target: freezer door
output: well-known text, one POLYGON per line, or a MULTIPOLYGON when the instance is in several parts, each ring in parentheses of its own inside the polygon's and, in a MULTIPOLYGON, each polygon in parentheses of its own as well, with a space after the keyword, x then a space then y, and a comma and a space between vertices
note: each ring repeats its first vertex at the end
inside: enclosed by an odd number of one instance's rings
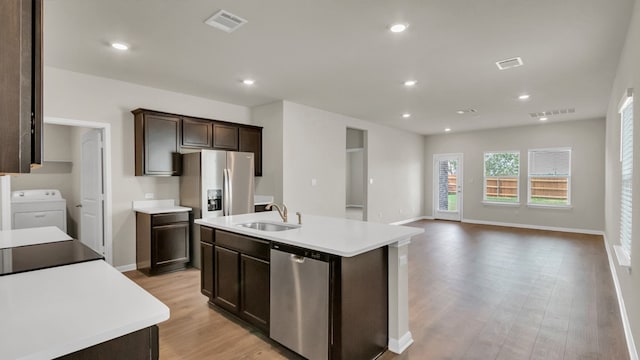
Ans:
POLYGON ((243 152, 227 152, 226 157, 227 169, 225 178, 229 181, 225 184, 226 192, 223 196, 223 204, 226 199, 226 205, 222 205, 226 210, 225 215, 234 215, 250 213, 254 213, 254 154, 243 152))
POLYGON ((202 212, 201 217, 205 218, 223 216, 222 192, 224 186, 223 181, 227 160, 226 158, 227 152, 223 151, 209 150, 202 150, 201 155, 201 174, 201 188, 200 192, 202 212))

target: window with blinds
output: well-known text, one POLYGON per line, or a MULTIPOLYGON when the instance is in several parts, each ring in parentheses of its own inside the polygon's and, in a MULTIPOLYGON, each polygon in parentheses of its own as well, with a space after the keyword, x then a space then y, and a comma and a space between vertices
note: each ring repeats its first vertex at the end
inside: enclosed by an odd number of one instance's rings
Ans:
POLYGON ((621 189, 620 212, 620 241, 622 250, 628 259, 630 259, 632 236, 632 193, 633 187, 632 183, 633 179, 633 98, 630 91, 629 91, 620 109, 621 127, 621 145, 620 150, 621 172, 621 189))
POLYGON ((571 202, 571 148, 559 148, 557 149, 545 149, 529 150, 528 179, 528 205, 554 206, 569 206, 571 202))

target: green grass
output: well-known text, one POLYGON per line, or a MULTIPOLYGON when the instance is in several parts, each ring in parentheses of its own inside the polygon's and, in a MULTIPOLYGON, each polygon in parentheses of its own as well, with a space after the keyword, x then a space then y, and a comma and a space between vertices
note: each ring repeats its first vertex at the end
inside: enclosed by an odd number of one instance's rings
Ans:
POLYGON ((515 197, 500 197, 488 196, 486 199, 486 201, 493 202, 512 203, 517 203, 518 201, 519 200, 515 197))
POLYGON ((451 211, 456 211, 457 209, 457 194, 449 194, 448 197, 448 210, 451 211))
POLYGON ((531 198, 530 204, 554 205, 567 205, 567 200, 565 199, 558 199, 538 198, 531 198))

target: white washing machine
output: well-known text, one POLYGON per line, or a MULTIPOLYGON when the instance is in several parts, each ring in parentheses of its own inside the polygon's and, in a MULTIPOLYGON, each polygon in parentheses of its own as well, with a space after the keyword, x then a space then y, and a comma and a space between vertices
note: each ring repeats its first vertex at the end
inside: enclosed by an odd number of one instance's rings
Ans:
POLYGON ((35 227, 56 226, 66 233, 67 231, 67 217, 66 200, 62 198, 60 191, 55 189, 43 189, 41 190, 29 190, 13 191, 11 194, 12 229, 34 228, 35 227))

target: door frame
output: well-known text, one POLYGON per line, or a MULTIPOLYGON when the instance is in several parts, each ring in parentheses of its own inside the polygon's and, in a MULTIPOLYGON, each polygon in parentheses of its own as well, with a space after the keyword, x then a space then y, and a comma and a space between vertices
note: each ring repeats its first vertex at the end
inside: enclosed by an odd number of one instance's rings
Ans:
POLYGON ((462 221, 463 217, 463 206, 464 190, 463 181, 464 177, 463 164, 463 153, 448 153, 444 154, 433 154, 433 172, 432 193, 433 197, 432 212, 434 219, 438 219, 458 221, 462 221), (457 190, 458 194, 457 199, 457 211, 458 216, 452 217, 444 217, 438 216, 439 211, 438 208, 439 193, 438 191, 439 185, 438 161, 441 160, 451 159, 455 157, 458 161, 457 174, 457 190))
POLYGON ((111 143, 111 124, 107 123, 70 119, 44 116, 44 123, 49 124, 98 129, 101 129, 103 133, 103 145, 104 149, 103 158, 104 209, 103 215, 104 255, 106 262, 113 265, 112 232, 112 188, 111 143))

